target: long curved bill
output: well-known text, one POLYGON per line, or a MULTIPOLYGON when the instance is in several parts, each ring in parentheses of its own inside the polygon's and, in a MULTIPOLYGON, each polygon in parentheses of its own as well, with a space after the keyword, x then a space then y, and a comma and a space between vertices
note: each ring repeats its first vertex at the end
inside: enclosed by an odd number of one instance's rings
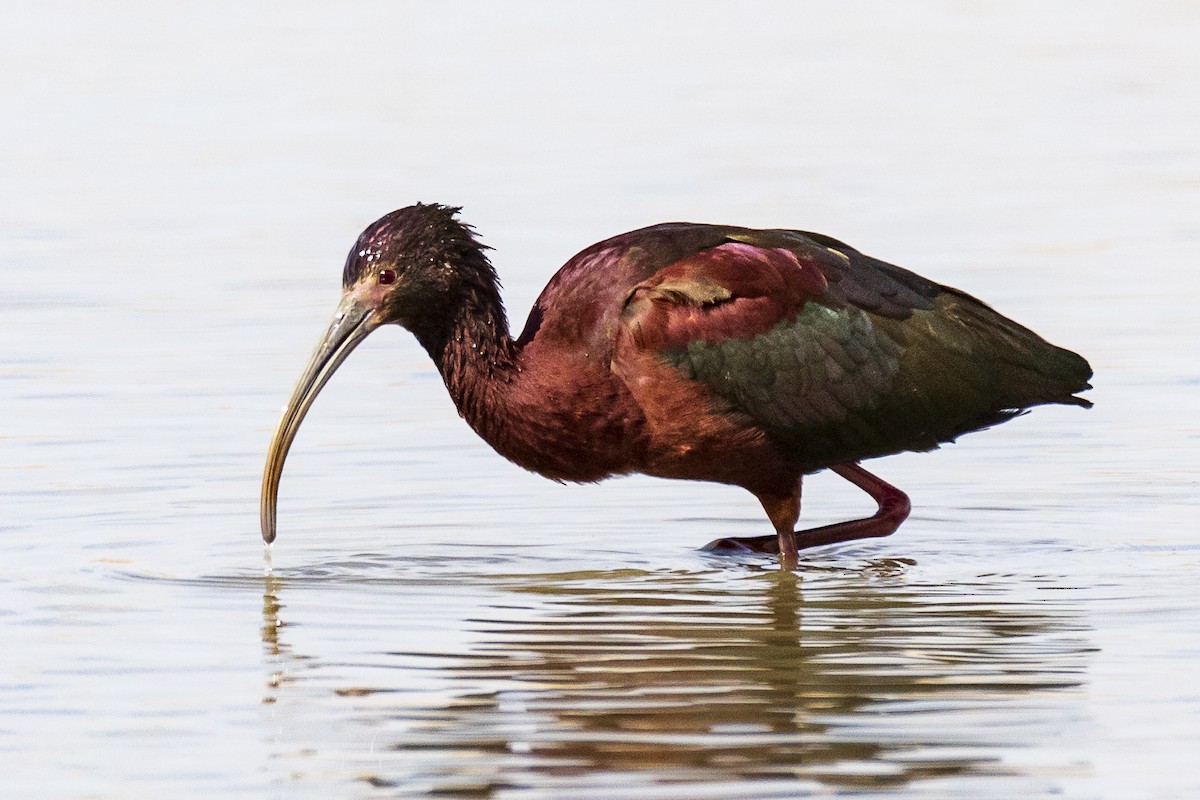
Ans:
POLYGON ((285 459, 301 423, 319 392, 339 366, 361 341, 380 324, 371 306, 362 302, 354 293, 348 292, 343 297, 327 329, 295 387, 274 434, 268 453, 264 471, 260 502, 260 520, 263 539, 268 544, 274 541, 276 534, 276 514, 279 484, 285 459))

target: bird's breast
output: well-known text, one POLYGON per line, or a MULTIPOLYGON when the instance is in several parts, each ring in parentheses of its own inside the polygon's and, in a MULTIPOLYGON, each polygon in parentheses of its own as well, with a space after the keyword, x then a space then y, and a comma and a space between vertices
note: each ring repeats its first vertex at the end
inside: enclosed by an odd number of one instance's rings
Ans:
POLYGON ((638 471, 643 459, 645 418, 627 388, 612 372, 608 363, 580 348, 564 352, 563 348, 534 345, 524 348, 516 369, 487 405, 490 413, 475 415, 463 413, 468 422, 500 454, 520 466, 556 481, 592 482, 614 475, 638 471))

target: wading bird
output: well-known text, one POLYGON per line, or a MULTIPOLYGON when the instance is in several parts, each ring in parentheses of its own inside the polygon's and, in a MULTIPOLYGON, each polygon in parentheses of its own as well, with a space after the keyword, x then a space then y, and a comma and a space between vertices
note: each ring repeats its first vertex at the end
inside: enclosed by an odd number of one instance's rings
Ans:
POLYGON ((1089 388, 1090 366, 1081 356, 1050 344, 967 294, 868 256, 828 236, 800 231, 683 223, 660 224, 616 236, 585 249, 565 264, 542 291, 519 338, 511 339, 495 272, 472 229, 457 218, 458 208, 419 203, 386 215, 362 232, 344 264, 342 301, 292 394, 270 446, 262 484, 261 525, 265 542, 274 541, 279 481, 287 452, 312 401, 340 364, 371 331, 390 322, 408 328, 432 358, 462 418, 498 452, 521 467, 558 481, 589 482, 628 473, 735 484, 755 494, 775 529, 770 536, 718 540, 708 547, 778 552, 783 566, 794 565, 799 548, 891 534, 909 514, 907 495, 858 466, 861 460, 907 451, 928 451, 963 434, 1001 423, 1038 404, 1092 405, 1074 394, 1089 388), (803 475, 829 468, 867 492, 879 505, 872 517, 796 532, 803 475))

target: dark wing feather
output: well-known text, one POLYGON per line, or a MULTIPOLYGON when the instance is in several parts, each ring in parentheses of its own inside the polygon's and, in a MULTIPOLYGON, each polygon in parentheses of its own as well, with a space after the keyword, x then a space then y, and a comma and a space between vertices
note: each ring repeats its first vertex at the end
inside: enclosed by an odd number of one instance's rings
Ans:
POLYGON ((928 450, 961 434, 996 424, 1040 403, 1090 404, 1071 395, 1086 388, 1091 372, 1083 358, 1052 345, 968 295, 864 255, 834 239, 795 231, 726 229, 723 243, 684 257, 637 284, 629 293, 621 315, 621 332, 627 344, 673 364, 685 377, 703 384, 726 411, 745 415, 781 444, 799 470, 909 450, 928 450))

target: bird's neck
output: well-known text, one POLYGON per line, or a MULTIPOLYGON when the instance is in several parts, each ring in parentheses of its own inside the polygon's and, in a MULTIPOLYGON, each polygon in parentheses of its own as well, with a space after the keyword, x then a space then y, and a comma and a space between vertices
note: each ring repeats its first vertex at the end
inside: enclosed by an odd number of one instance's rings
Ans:
POLYGON ((518 370, 518 350, 510 335, 498 287, 494 280, 480 280, 461 295, 454 306, 441 311, 435 324, 414 332, 433 360, 461 416, 486 440, 493 441, 499 427, 504 423, 507 393, 518 370))
POLYGON ((431 355, 462 418, 499 453, 520 466, 557 480, 593 481, 628 469, 630 443, 625 427, 637 425, 637 416, 628 407, 628 397, 616 387, 608 366, 598 367, 572 353, 561 354, 542 348, 538 357, 511 338, 495 281, 478 282, 453 308, 428 317, 427 325, 413 331, 431 355))

